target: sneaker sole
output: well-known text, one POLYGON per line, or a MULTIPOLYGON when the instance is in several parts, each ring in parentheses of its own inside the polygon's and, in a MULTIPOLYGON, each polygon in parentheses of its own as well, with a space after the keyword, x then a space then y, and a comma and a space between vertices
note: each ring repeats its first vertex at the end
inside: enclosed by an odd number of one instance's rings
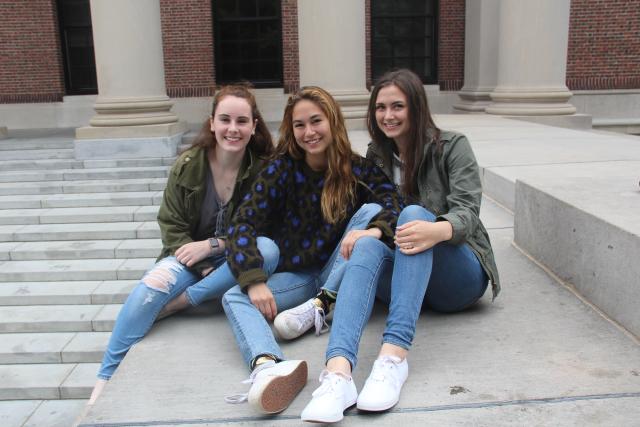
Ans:
POLYGON ((306 362, 302 361, 292 372, 285 376, 276 377, 266 385, 257 404, 264 413, 269 414, 278 413, 286 409, 293 400, 306 384, 308 376, 308 368, 306 362))
POLYGON ((393 403, 389 405, 378 407, 374 407, 372 406, 368 407, 359 403, 357 404, 357 408, 359 411, 368 412, 383 412, 387 411, 395 406, 399 403, 399 399, 393 403))
POLYGON ((302 419, 302 421, 312 423, 335 423, 340 421, 343 420, 344 416, 344 412, 348 411, 356 405, 356 401, 352 403, 343 410, 343 412, 340 417, 333 419, 328 418, 320 419, 319 418, 315 419, 302 419))

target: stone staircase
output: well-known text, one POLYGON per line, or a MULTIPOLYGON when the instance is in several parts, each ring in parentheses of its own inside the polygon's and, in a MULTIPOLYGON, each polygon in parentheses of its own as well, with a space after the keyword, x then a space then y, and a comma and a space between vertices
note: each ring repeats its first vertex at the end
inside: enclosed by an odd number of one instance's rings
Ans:
MULTIPOLYGON (((160 234, 156 219, 168 170, 174 159, 170 158, 77 161, 73 156, 73 137, 71 132, 57 132, 54 136, 46 138, 23 135, 0 140, 0 425, 9 405, 33 404, 36 418, 38 408, 51 411, 52 399, 87 399, 95 382, 95 375, 117 314, 129 291, 155 259, 161 247, 160 234)), ((85 401, 74 400, 70 408, 57 410, 75 412, 85 401)))

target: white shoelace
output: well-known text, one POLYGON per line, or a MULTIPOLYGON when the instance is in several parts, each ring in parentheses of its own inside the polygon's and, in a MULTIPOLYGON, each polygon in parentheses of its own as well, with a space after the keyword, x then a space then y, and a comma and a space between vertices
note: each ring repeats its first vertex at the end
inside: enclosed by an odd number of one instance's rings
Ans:
MULTIPOLYGON (((259 365, 253 370, 248 378, 242 381, 243 384, 253 384, 256 377, 259 372, 265 369, 275 366, 275 361, 269 361, 259 365)), ((248 393, 243 393, 227 396, 225 396, 225 402, 231 404, 238 404, 242 403, 247 402, 248 397, 248 393)))
POLYGON ((391 372, 397 369, 397 365, 400 361, 400 359, 394 356, 380 356, 375 362, 371 373, 368 380, 380 381, 384 381, 386 377, 390 378, 395 379, 395 375, 391 374, 391 372))
POLYGON ((329 330, 329 326, 326 320, 326 316, 323 309, 315 305, 314 300, 310 300, 297 309, 292 309, 291 313, 293 317, 297 322, 298 331, 307 330, 312 323, 315 328, 315 332, 316 336, 326 332, 329 330))
POLYGON ((312 393, 312 397, 317 397, 327 393, 331 393, 334 391, 336 384, 343 380, 349 380, 349 378, 343 374, 331 372, 325 369, 322 372, 319 377, 319 379, 321 386, 312 393))

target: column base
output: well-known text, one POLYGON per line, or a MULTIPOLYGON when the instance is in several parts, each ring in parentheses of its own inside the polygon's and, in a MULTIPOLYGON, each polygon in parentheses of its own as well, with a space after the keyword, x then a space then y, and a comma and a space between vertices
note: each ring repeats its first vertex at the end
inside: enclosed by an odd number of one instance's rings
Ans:
POLYGON ((489 114, 502 115, 530 116, 563 115, 570 115, 576 113, 576 108, 568 102, 572 95, 566 88, 560 87, 538 88, 524 88, 518 89, 510 87, 498 87, 489 95, 493 103, 484 110, 489 114))
POLYGON ((347 130, 362 130, 366 129, 366 119, 369 99, 370 95, 368 91, 363 90, 361 91, 330 91, 331 95, 335 98, 341 108, 342 113, 345 119, 347 130))
POLYGON ((89 126, 76 129, 76 137, 74 144, 75 158, 79 160, 96 159, 150 158, 165 157, 171 157, 175 156, 183 134, 188 130, 185 122, 177 122, 168 124, 135 126, 99 127, 89 126))
POLYGON ((7 127, 1 126, 0 127, 0 139, 3 139, 7 137, 8 135, 8 131, 7 127))
POLYGON ((453 105, 454 110, 458 110, 464 113, 483 113, 492 102, 490 95, 492 88, 487 88, 484 90, 463 89, 457 93, 461 100, 453 105))

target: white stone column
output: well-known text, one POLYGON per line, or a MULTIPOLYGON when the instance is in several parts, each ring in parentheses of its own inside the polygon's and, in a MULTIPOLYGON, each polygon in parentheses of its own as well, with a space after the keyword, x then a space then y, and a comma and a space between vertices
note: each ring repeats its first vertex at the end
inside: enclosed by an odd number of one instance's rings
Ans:
POLYGON ((464 85, 457 95, 462 99, 454 105, 454 109, 464 112, 484 112, 485 108, 491 103, 490 93, 494 90, 497 84, 498 70, 499 10, 500 0, 466 0, 465 9, 465 50, 464 85))
POLYGON ((568 101, 572 94, 565 85, 567 57, 570 5, 570 0, 537 0, 533 1, 515 0, 501 0, 500 5, 499 29, 498 80, 496 88, 490 95, 493 103, 485 109, 489 114, 510 115, 539 116, 573 114, 577 110, 568 101))
POLYGON ((90 0, 99 95, 95 104, 96 115, 90 120, 90 126, 76 129, 75 156, 80 159, 93 158, 113 158, 173 156, 181 136, 186 129, 185 124, 178 121, 178 117, 170 111, 172 104, 166 93, 159 0, 90 0))
POLYGON ((328 90, 340 104, 348 126, 352 129, 364 129, 369 93, 366 87, 365 11, 365 0, 322 0, 298 0, 298 14, 300 85, 316 85, 328 90))

